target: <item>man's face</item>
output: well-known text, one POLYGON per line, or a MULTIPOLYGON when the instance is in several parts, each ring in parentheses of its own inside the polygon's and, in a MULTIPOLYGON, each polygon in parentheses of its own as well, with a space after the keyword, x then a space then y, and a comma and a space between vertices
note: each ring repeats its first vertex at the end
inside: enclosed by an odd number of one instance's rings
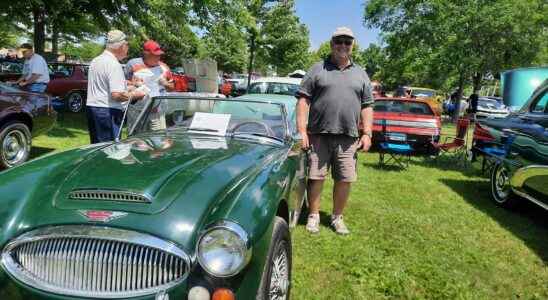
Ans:
POLYGON ((25 59, 29 59, 33 54, 33 50, 31 49, 23 49, 22 52, 23 56, 25 59))
POLYGON ((343 36, 339 36, 332 39, 331 44, 332 55, 333 55, 337 58, 345 58, 350 57, 350 56, 352 52, 353 41, 354 41, 351 37, 343 36))
POLYGON ((128 56, 129 46, 128 42, 125 42, 121 48, 119 49, 121 49, 121 53, 123 56, 120 60, 124 59, 128 56))
POLYGON ((158 65, 161 59, 161 55, 155 55, 147 51, 144 51, 143 54, 144 63, 150 66, 154 66, 158 65))

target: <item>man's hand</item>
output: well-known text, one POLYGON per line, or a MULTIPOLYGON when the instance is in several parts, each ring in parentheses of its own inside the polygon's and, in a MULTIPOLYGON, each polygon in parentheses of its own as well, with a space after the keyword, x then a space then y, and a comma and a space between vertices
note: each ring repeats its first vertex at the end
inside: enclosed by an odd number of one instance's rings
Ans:
POLYGON ((368 152, 371 146, 371 138, 369 135, 363 134, 365 135, 362 135, 359 142, 358 149, 360 149, 364 152, 368 152))
POLYGON ((21 81, 17 84, 21 87, 25 87, 23 86, 27 85, 27 81, 23 80, 24 81, 21 81))

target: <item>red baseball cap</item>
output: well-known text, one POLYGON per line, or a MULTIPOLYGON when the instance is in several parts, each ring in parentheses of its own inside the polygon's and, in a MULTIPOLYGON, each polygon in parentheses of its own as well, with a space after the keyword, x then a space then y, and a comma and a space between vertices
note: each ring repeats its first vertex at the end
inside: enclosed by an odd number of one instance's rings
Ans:
POLYGON ((164 52, 156 41, 152 40, 149 40, 145 42, 143 46, 143 50, 148 52, 154 55, 160 55, 164 54, 164 52))

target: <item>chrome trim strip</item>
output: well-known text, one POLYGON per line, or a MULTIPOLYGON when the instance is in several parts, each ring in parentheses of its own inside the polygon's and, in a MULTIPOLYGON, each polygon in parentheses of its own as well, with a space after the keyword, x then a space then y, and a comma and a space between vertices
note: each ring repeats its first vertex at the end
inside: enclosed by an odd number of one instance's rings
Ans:
POLYGON ((252 247, 251 242, 247 233, 240 225, 232 221, 228 220, 221 220, 207 227, 205 231, 201 234, 197 244, 196 245, 196 253, 197 259, 200 265, 207 273, 215 277, 220 278, 226 278, 231 277, 237 274, 248 264, 251 259, 252 253, 252 247), (208 271, 201 260, 201 256, 199 253, 199 246, 204 236, 208 233, 217 229, 223 229, 231 231, 240 237, 244 242, 246 246, 246 255, 244 263, 236 270, 231 274, 225 276, 221 276, 217 274, 213 274, 208 271))
POLYGON ((532 202, 546 210, 548 210, 548 205, 536 199, 530 195, 521 191, 517 189, 512 188, 512 191, 519 196, 524 198, 532 202))
MULTIPOLYGON (((390 120, 386 120, 386 125, 393 126, 401 126, 419 128, 437 128, 435 121, 410 121, 390 120)), ((377 125, 383 125, 383 120, 374 120, 374 124, 377 125)))
POLYGON ((129 191, 116 190, 96 189, 75 189, 69 193, 69 198, 79 200, 95 200, 112 201, 129 202, 148 203, 152 202, 149 196, 129 191))
MULTIPOLYGON (((145 296, 154 294, 162 290, 166 290, 180 283, 186 279, 190 271, 191 259, 185 252, 172 243, 147 234, 121 229, 97 226, 77 225, 66 225, 41 228, 24 234, 9 242, 2 252, 1 262, 7 272, 23 283, 43 291, 62 295, 89 298, 105 298, 109 299, 145 296), (129 251, 114 251, 118 249, 127 249, 128 245, 132 249, 138 247, 155 254, 173 255, 179 264, 185 264, 180 272, 180 277, 171 281, 158 282, 158 286, 149 285, 131 290, 125 281, 116 280, 116 286, 109 286, 115 283, 108 279, 115 274, 113 269, 118 267, 115 278, 120 278, 120 270, 125 280, 127 266, 127 260, 131 258, 129 251), (122 258, 126 266, 114 263, 122 258), (25 268, 31 260, 30 268, 25 268), (34 265, 35 261, 39 267, 35 269, 34 265), (92 283, 93 287, 87 286, 92 283)), ((168 266, 164 262, 154 261, 154 269, 150 268, 147 272, 159 272, 168 266)))
POLYGON ((540 176, 544 175, 548 176, 548 165, 530 165, 516 170, 510 180, 510 185, 514 188, 518 189, 522 187, 525 181, 530 178, 536 176, 540 176))

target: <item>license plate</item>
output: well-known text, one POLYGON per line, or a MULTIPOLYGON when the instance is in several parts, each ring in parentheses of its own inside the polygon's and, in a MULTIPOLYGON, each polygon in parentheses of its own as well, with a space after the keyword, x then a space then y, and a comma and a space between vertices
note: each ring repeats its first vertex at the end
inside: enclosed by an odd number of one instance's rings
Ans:
POLYGON ((406 141, 407 139, 407 138, 406 134, 402 133, 388 133, 387 136, 389 140, 396 141, 406 141))

